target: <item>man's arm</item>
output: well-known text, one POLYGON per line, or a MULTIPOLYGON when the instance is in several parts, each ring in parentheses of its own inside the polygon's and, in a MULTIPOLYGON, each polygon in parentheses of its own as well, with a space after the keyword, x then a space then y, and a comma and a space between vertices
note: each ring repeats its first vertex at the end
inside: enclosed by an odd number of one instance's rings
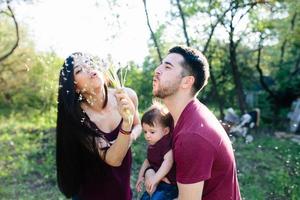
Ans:
POLYGON ((176 178, 179 191, 179 200, 197 200, 201 199, 205 180, 207 180, 211 178, 212 169, 216 153, 214 146, 208 141, 204 139, 199 135, 194 133, 190 133, 188 137, 178 137, 177 139, 180 143, 180 148, 176 147, 173 150, 176 157, 176 178))
POLYGON ((144 175, 145 171, 150 165, 148 159, 145 159, 140 169, 137 182, 136 184, 136 188, 137 192, 141 192, 142 190, 142 184, 144 180, 144 175))
POLYGON ((150 166, 148 159, 145 159, 140 169, 138 177, 144 177, 145 170, 150 166))
POLYGON ((202 199, 202 194, 204 183, 204 181, 200 181, 202 182, 199 182, 191 184, 182 184, 178 182, 177 183, 178 188, 179 192, 179 195, 178 200, 198 200, 202 199))

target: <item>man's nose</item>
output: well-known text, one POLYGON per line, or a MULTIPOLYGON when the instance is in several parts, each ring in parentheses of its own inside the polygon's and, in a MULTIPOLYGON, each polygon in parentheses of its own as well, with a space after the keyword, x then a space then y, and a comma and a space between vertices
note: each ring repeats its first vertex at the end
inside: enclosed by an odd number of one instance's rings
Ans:
POLYGON ((155 75, 160 74, 161 74, 161 65, 160 65, 158 66, 157 66, 154 72, 155 75))

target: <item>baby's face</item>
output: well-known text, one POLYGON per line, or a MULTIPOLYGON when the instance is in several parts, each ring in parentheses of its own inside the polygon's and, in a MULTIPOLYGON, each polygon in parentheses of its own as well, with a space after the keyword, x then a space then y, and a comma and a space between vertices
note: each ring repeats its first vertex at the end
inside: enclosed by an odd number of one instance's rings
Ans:
POLYGON ((145 123, 142 124, 142 125, 144 133, 144 136, 149 145, 153 145, 157 142, 165 135, 169 133, 169 129, 168 127, 164 127, 161 125, 157 123, 154 124, 154 126, 151 126, 145 123))

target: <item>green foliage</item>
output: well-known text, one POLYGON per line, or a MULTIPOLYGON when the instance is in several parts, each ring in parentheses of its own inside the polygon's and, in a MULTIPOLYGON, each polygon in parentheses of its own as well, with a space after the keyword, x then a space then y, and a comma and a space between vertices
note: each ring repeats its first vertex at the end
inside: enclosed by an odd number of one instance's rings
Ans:
POLYGON ((127 75, 128 77, 127 86, 135 90, 138 96, 139 102, 139 109, 142 110, 146 109, 148 107, 152 104, 152 79, 154 71, 155 65, 154 63, 153 65, 154 60, 152 60, 148 59, 147 61, 146 59, 143 65, 143 68, 137 66, 133 64, 132 63, 131 68, 127 75))
MULTIPOLYGON (((0 107, 11 107, 24 109, 33 107, 35 108, 39 108, 43 111, 56 103, 56 98, 59 68, 63 61, 53 53, 36 53, 33 45, 29 39, 28 41, 26 34, 22 33, 21 42, 15 52, 0 64, 0 90, 4 92, 0 92, 0 107)), ((11 25, 0 23, 0 34, 10 34, 11 30, 11 25)), ((10 43, 12 39, 9 36, 3 41, 4 47, 10 43)), ((1 53, 5 50, 0 49, 1 53)))
POLYGON ((55 117, 56 113, 54 109, 52 109, 42 114, 41 115, 39 110, 33 110, 29 113, 24 111, 16 113, 10 111, 8 114, 5 110, 0 110, 0 149, 1 153, 0 160, 0 181, 2 186, 6 186, 0 188, 0 193, 1 199, 54 199, 63 198, 56 187, 55 156, 55 133, 53 128, 55 125, 55 117))
MULTIPOLYGON (((6 113, 4 109, 0 112, 5 115, 6 122, 3 115, 0 121, 0 151, 2 152, 0 156, 0 180, 1 184, 6 186, 0 188, 0 196, 4 199, 65 199, 59 191, 56 185, 55 156, 55 120, 56 114, 54 106, 53 108, 41 115, 38 109, 30 112, 6 113)), ((290 199, 295 200, 299 197, 300 185, 300 146, 290 141, 278 139, 259 131, 254 137, 254 142, 247 144, 243 140, 239 139, 233 144, 238 168, 238 176, 242 195, 244 199, 256 200, 263 199, 290 199)), ((134 160, 132 168, 131 187, 134 188, 136 181, 139 169, 146 155, 146 143, 142 135, 132 146, 132 151, 134 160)), ((142 195, 133 190, 135 200, 142 195)))
POLYGON ((248 144, 238 141, 234 145, 238 168, 239 172, 238 176, 240 183, 243 198, 252 200, 263 199, 296 199, 300 195, 299 191, 300 177, 300 158, 299 153, 300 147, 298 144, 264 135, 257 135, 253 143, 248 144))
MULTIPOLYGON (((55 157, 55 136, 56 100, 59 68, 63 61, 53 53, 38 53, 26 34, 26 28, 20 26, 21 34, 20 44, 14 53, 0 65, 0 183, 6 187, 0 187, 0 197, 4 199, 64 199, 56 186, 55 157)), ((288 122, 286 117, 291 101, 299 94, 300 82, 300 72, 299 61, 300 49, 299 2, 294 0, 280 1, 273 0, 268 4, 261 3, 253 7, 246 16, 246 29, 234 33, 235 41, 239 41, 236 51, 238 68, 243 84, 245 93, 256 92, 255 106, 261 108, 262 125, 271 129, 286 129, 288 122), (285 104, 277 104, 264 89, 260 89, 259 74, 255 67, 257 60, 260 35, 262 44, 260 66, 264 75, 272 78, 274 84, 269 86, 271 90, 284 100, 285 104)), ((279 140, 262 132, 255 137, 254 143, 246 144, 242 140, 238 140, 234 145, 239 173, 239 180, 243 198, 252 200, 269 199, 298 199, 300 195, 300 166, 299 145, 285 140, 279 140)), ((206 42, 210 32, 210 28, 230 5, 230 1, 211 1, 181 0, 181 5, 184 12, 191 44, 201 50, 206 42)), ((217 90, 224 108, 230 107, 237 108, 236 93, 230 63, 228 41, 214 33, 206 54, 210 63, 212 73, 216 80, 217 90)), ((152 78, 155 67, 160 63, 153 41, 149 38, 149 56, 145 57, 143 65, 139 66, 132 62, 128 73, 126 86, 133 88, 137 93, 139 100, 139 110, 142 111, 152 104, 152 78)), ((180 18, 175 1, 172 1, 171 20, 158 24, 155 33, 162 55, 166 55, 169 48, 174 45, 182 44, 184 40, 180 18)), ((0 15, 0 56, 4 54, 12 45, 15 39, 13 21, 0 15)), ((134 186, 140 165, 145 157, 146 145, 145 140, 141 137, 132 146, 134 160, 133 164, 132 189, 134 186)), ((217 113, 220 102, 216 98, 211 79, 208 84, 198 97, 217 113)), ((230 22, 230 12, 220 22, 216 28, 217 32, 225 32, 224 26, 228 27, 230 22)), ((234 1, 239 5, 253 1, 234 1)), ((113 7, 118 1, 109 1, 113 7)), ((140 197, 134 191, 134 198, 140 197)), ((242 13, 245 9, 236 8, 242 13)))
POLYGON ((8 72, 2 74, 4 79, 9 83, 4 85, 3 84, 2 88, 5 92, 0 96, 0 103, 8 106, 13 104, 16 107, 36 107, 34 108, 40 107, 42 112, 43 109, 49 108, 50 105, 54 105, 56 101, 56 95, 57 91, 58 79, 59 66, 61 65, 62 61, 53 54, 44 54, 36 55, 32 52, 25 54, 17 59, 15 58, 19 55, 17 51, 16 54, 10 57, 6 62, 18 60, 20 64, 16 63, 12 65, 8 65, 8 68, 13 67, 26 67, 26 69, 12 73, 8 72))

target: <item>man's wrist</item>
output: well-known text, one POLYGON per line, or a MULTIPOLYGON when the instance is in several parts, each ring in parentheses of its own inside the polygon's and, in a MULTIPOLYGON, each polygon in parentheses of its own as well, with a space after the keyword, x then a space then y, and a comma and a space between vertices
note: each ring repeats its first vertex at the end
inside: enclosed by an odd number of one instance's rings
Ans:
POLYGON ((145 177, 145 175, 149 169, 152 169, 154 172, 154 168, 150 166, 146 168, 144 172, 143 177, 145 177))
POLYGON ((155 176, 154 175, 153 180, 154 184, 158 184, 160 181, 160 179, 157 179, 156 173, 155 176))

